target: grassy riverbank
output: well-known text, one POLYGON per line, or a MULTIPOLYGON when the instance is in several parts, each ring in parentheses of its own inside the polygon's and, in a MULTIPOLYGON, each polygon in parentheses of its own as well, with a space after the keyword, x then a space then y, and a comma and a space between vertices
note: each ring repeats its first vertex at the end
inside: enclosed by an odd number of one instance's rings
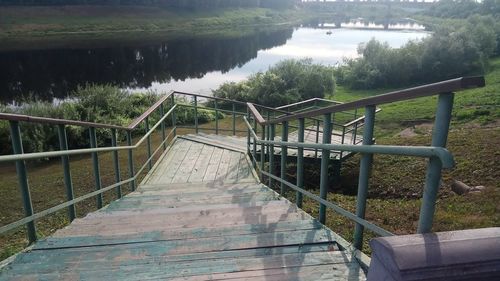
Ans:
POLYGON ((304 11, 292 9, 286 10, 277 10, 262 8, 243 8, 208 10, 189 10, 135 6, 59 6, 36 7, 1 7, 0 12, 0 34, 1 48, 28 48, 26 44, 33 43, 41 44, 41 47, 50 46, 71 42, 81 42, 85 44, 96 42, 102 44, 106 42, 120 40, 120 44, 133 41, 155 40, 181 36, 208 35, 219 34, 229 36, 239 36, 246 30, 253 30, 260 27, 264 27, 268 30, 277 25, 293 25, 308 17, 304 11))

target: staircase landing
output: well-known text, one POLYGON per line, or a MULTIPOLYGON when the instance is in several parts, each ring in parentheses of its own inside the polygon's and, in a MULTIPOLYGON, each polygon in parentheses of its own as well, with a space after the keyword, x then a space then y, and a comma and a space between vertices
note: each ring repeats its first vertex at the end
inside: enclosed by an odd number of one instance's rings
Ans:
POLYGON ((178 137, 136 191, 98 211, 76 220, 50 237, 40 241, 29 250, 18 255, 0 271, 0 280, 147 280, 151 279, 174 280, 365 280, 364 272, 348 252, 341 251, 335 242, 337 235, 291 203, 258 181, 245 153, 232 143, 221 138, 216 145, 187 137, 178 137))

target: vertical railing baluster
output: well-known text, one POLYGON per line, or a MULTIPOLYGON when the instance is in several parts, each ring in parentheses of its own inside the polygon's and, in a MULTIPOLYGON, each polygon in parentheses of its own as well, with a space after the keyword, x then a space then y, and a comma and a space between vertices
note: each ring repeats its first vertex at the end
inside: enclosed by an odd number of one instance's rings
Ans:
MULTIPOLYGON (((68 201, 74 200, 74 196, 72 180, 70 166, 69 157, 70 156, 66 155, 61 156, 61 160, 63 168, 64 177, 64 181, 66 189, 66 196, 68 201)), ((65 125, 61 124, 58 127, 58 134, 60 150, 68 150, 67 134, 66 133, 65 125)), ((76 209, 74 203, 68 207, 68 213, 70 221, 73 221, 76 217, 76 209)))
MULTIPOLYGON (((269 173, 272 175, 274 175, 274 144, 270 144, 269 163, 269 173)), ((270 124, 270 128, 269 139, 270 141, 274 141, 275 137, 275 124, 270 124)), ((272 187, 273 183, 273 180, 270 176, 269 179, 269 187, 273 188, 272 187)))
MULTIPOLYGON (((24 160, 16 160, 16 169, 21 195, 23 202, 23 206, 26 218, 33 215, 33 210, 27 175, 26 165, 24 160)), ((23 154, 23 147, 22 142, 21 133, 18 121, 9 121, 10 125, 12 148, 13 146, 13 154, 23 154)), ((26 222, 28 240, 31 244, 37 240, 36 229, 34 221, 26 222)))
MULTIPOLYGON (((442 170, 442 163, 436 157, 432 157, 429 161, 426 174, 426 179, 420 212, 417 233, 427 233, 431 231, 432 227, 438 190, 439 190, 442 170)), ((445 147, 447 142, 449 127, 450 123, 454 97, 454 93, 443 93, 438 96, 438 102, 432 137, 431 145, 435 147, 445 147)))
MULTIPOLYGON (((264 171, 265 155, 265 144, 263 143, 261 143, 260 162, 260 172, 261 170, 260 177, 262 181, 263 179, 263 177, 262 172, 264 171)), ((265 129, 265 125, 261 125, 261 140, 265 140, 265 135, 266 131, 265 129)))
MULTIPOLYGON (((280 191, 281 195, 285 195, 286 186, 285 185, 283 181, 286 181, 286 172, 287 152, 287 146, 283 145, 281 147, 281 169, 280 174, 282 182, 281 181, 280 187, 280 191)), ((281 141, 283 142, 287 142, 288 140, 288 123, 289 122, 285 121, 282 124, 282 136, 281 141)))
POLYGON ((234 137, 236 134, 236 107, 234 102, 232 105, 232 133, 234 137))
MULTIPOLYGON (((152 152, 151 135, 148 135, 147 140, 146 147, 147 145, 148 169, 151 170, 152 168, 152 159, 150 159, 152 155, 152 152)), ((150 129, 149 124, 149 117, 144 118, 145 134, 147 134, 148 133, 150 129)))
MULTIPOLYGON (((369 178, 371 173, 373 158, 373 154, 367 154, 365 153, 361 155, 359 176, 358 181, 358 186, 356 214, 359 217, 364 219, 365 217, 366 204, 369 185, 369 178)), ((363 131, 363 138, 362 145, 373 145, 373 137, 375 117, 375 111, 376 107, 373 105, 365 107, 365 123, 363 131)), ((361 250, 363 245, 363 239, 364 227, 357 222, 355 226, 354 243, 354 248, 361 250)))
MULTIPOLYGON (((304 186, 304 148, 302 147, 298 147, 297 150, 297 169, 296 173, 297 173, 296 183, 297 187, 301 188, 301 190, 304 186)), ((304 142, 305 119, 300 117, 299 121, 298 136, 298 142, 304 142)), ((296 203, 299 208, 301 208, 302 207, 303 195, 301 192, 297 191, 296 196, 296 203)))
MULTIPOLYGON (((315 142, 318 143, 319 143, 319 137, 320 121, 318 120, 316 120, 316 135, 315 142)), ((319 158, 318 157, 318 150, 316 147, 315 152, 315 159, 319 158)))
MULTIPOLYGON (((166 148, 166 144, 165 140, 166 138, 166 132, 165 119, 161 124, 161 130, 163 146, 163 149, 165 152, 166 148)), ((164 107, 163 103, 161 103, 159 108, 160 112, 160 119, 163 118, 165 114, 164 107)))
MULTIPOLYGON (((326 149, 321 149, 321 162, 320 185, 320 198, 327 200, 328 184, 329 181, 328 168, 330 160, 330 150, 326 149)), ((331 138, 332 124, 331 115, 332 114, 328 113, 324 115, 323 130, 323 137, 322 144, 331 144, 331 138)), ((319 221, 324 224, 326 221, 326 206, 320 203, 319 214, 319 221)))
MULTIPOLYGON (((96 190, 100 190, 102 188, 102 184, 100 174, 100 169, 99 164, 98 153, 97 152, 93 152, 91 153, 92 157, 93 168, 94 174, 95 184, 95 188, 96 190)), ((89 129, 90 143, 91 148, 97 148, 97 142, 96 131, 94 127, 90 127, 89 129)), ((103 204, 103 197, 102 193, 101 193, 96 196, 97 200, 97 207, 98 209, 102 208, 103 204)))
MULTIPOLYGON (((115 174, 115 182, 117 183, 121 181, 120 167, 119 164, 118 152, 119 151, 115 150, 112 153, 113 163, 115 174)), ((112 147, 117 148, 117 134, 116 129, 111 129, 111 142, 112 147)), ((117 198, 121 198, 122 196, 122 189, 121 185, 120 185, 116 187, 117 198)))
MULTIPOLYGON (((171 114, 172 122, 173 136, 175 137, 177 132, 176 131, 176 113, 174 109, 171 114)), ((172 93, 171 98, 172 108, 175 104, 175 95, 176 94, 172 93)))
MULTIPOLYGON (((252 147, 253 147, 252 155, 253 161, 253 166, 255 170, 257 167, 256 153, 257 151, 257 141, 255 137, 253 137, 253 143, 252 147)), ((254 115, 254 133, 257 134, 257 120, 254 115)))
POLYGON ((217 100, 214 100, 215 116, 215 131, 216 135, 218 135, 219 129, 218 111, 218 107, 217 100))
MULTIPOLYGON (((251 130, 249 127, 247 130, 247 154, 250 155, 251 153, 251 130)), ((249 123, 251 122, 250 117, 251 117, 249 108, 247 106, 247 119, 249 123)))
MULTIPOLYGON (((134 164, 133 154, 133 150, 131 147, 128 151, 128 162, 129 176, 130 178, 134 178, 135 177, 134 164)), ((129 130, 127 132, 127 146, 132 146, 132 132, 133 131, 129 130)), ((135 191, 136 184, 136 180, 135 179, 131 181, 130 184, 131 191, 135 191)))
POLYGON ((195 130, 196 134, 200 133, 199 132, 198 121, 198 111, 197 104, 198 106, 197 96, 194 96, 194 114, 195 130))

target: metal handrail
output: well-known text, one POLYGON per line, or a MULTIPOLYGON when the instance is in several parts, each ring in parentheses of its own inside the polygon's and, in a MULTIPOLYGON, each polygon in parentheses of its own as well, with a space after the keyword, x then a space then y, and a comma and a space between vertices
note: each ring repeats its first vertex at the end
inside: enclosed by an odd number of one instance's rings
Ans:
POLYGON ((438 189, 440 185, 442 169, 453 167, 454 163, 451 153, 445 149, 453 105, 454 92, 475 87, 483 87, 485 82, 483 77, 463 77, 445 81, 402 90, 396 91, 351 102, 298 113, 269 120, 265 120, 256 108, 249 104, 248 109, 248 118, 253 118, 255 125, 251 125, 248 119, 244 118, 248 131, 248 153, 252 152, 254 166, 259 168, 260 174, 269 178, 269 186, 275 180, 280 183, 280 193, 284 195, 286 186, 296 190, 296 200, 298 207, 302 206, 302 194, 308 196, 319 202, 319 222, 326 223, 326 208, 330 207, 356 222, 353 246, 361 251, 363 243, 363 235, 365 227, 381 235, 385 233, 378 228, 374 228, 369 222, 364 220, 367 200, 370 176, 374 154, 386 154, 424 157, 429 159, 419 219, 417 232, 421 233, 430 232, 432 226, 438 189), (373 140, 374 123, 378 105, 424 97, 438 94, 436 115, 432 137, 432 142, 430 146, 413 147, 389 146, 374 145, 373 140), (356 214, 352 214, 332 203, 327 203, 328 177, 328 170, 331 150, 339 152, 342 157, 342 151, 360 152, 361 156, 357 199, 356 214), (358 127, 358 123, 363 122, 363 139, 361 145, 331 144, 332 117, 334 113, 357 109, 365 107, 365 115, 343 125, 344 129, 349 126, 354 126, 354 132, 358 127), (320 196, 304 192, 304 149, 312 149, 321 150, 320 196), (323 116, 323 138, 322 143, 306 143, 304 139, 305 125, 305 120, 318 116, 323 116), (297 163, 296 184, 289 183, 286 178, 287 148, 297 148, 297 163), (280 178, 274 175, 274 146, 279 146, 281 150, 280 178), (288 142, 288 130, 291 121, 298 121, 299 125, 297 130, 298 142, 288 142), (282 129, 281 141, 275 141, 275 125, 281 125, 282 129), (257 144, 261 145, 260 158, 260 165, 257 166, 256 149, 257 144), (269 172, 263 170, 265 158, 269 159, 269 172), (260 124, 262 136, 258 137, 256 131, 260 124), (250 148, 250 141, 253 137, 253 152, 250 148), (265 156, 266 150, 269 156, 265 156))
POLYGON ((292 120, 296 120, 302 118, 308 118, 331 113, 346 111, 368 106, 372 106, 406 100, 435 95, 441 93, 453 92, 476 87, 483 87, 485 83, 484 77, 480 76, 475 77, 463 77, 426 85, 416 87, 397 91, 362 99, 356 101, 327 107, 291 115, 284 117, 265 121, 260 125, 275 124, 292 120))

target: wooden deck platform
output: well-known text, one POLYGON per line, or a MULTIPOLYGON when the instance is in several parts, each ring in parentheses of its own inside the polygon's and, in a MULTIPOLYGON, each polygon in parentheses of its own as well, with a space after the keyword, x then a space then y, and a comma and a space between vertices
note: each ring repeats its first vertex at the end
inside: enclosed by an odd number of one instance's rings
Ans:
POLYGON ((177 280, 365 280, 365 274, 356 261, 351 260, 350 254, 339 249, 336 243, 337 235, 291 203, 258 181, 246 155, 233 143, 221 140, 212 144, 198 140, 194 141, 187 138, 177 138, 136 191, 98 211, 76 220, 50 237, 38 242, 29 250, 19 254, 0 271, 0 280, 148 280, 152 279, 177 280))
MULTIPOLYGON (((231 145, 232 148, 244 152, 246 151, 247 143, 247 138, 245 137, 218 135, 200 133, 196 134, 188 135, 189 138, 207 142, 212 142, 231 145)), ((316 136, 315 127, 308 127, 309 130, 305 130, 304 141, 310 143, 322 142, 323 134, 321 131, 318 134, 318 139, 316 136)), ((322 153, 320 149, 317 150, 305 148, 304 151, 304 158, 321 158, 322 153)), ((360 144, 362 140, 362 136, 357 136, 353 138, 352 134, 345 134, 343 142, 345 144, 360 144)), ((355 153, 343 152, 341 156, 339 151, 332 151, 330 154, 330 160, 337 160, 344 159, 353 155, 355 153)), ((331 144, 342 144, 342 132, 334 131, 333 130, 331 144)), ((288 136, 288 142, 298 142, 298 131, 291 131, 288 136)), ((288 156, 297 156, 297 149, 289 148, 287 150, 288 156)), ((275 146, 274 151, 274 155, 281 155, 281 149, 279 146, 275 146)), ((256 151, 260 152, 261 147, 258 144, 256 151)), ((281 137, 276 136, 275 139, 277 141, 281 140, 281 137)), ((251 146, 251 151, 253 150, 253 146, 251 146)))

